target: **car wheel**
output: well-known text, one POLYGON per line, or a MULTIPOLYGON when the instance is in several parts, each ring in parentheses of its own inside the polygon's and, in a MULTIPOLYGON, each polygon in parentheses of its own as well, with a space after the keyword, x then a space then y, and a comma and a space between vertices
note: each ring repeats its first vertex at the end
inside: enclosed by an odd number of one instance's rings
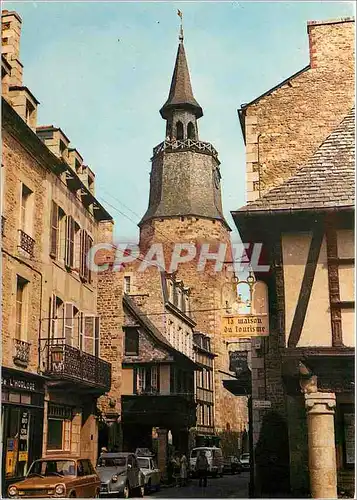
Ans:
POLYGON ((127 483, 124 487, 123 494, 123 498, 128 499, 130 496, 130 489, 128 484, 127 483))

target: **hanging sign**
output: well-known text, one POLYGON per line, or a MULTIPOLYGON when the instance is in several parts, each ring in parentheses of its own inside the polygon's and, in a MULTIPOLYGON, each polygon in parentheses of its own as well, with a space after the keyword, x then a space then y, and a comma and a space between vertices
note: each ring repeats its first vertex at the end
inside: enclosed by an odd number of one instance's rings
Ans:
POLYGON ((269 336, 269 319, 267 314, 263 315, 243 314, 233 314, 231 315, 226 315, 222 317, 221 328, 222 336, 228 340, 232 340, 242 338, 246 338, 264 336, 269 336))

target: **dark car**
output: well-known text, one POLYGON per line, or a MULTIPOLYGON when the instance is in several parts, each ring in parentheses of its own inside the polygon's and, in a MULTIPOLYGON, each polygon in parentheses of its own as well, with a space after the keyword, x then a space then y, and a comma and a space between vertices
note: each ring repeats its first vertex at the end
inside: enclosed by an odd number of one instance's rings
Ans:
POLYGON ((242 471, 242 465, 238 457, 234 456, 228 456, 228 457, 224 459, 224 472, 234 474, 243 472, 242 471))
POLYGON ((132 494, 143 498, 145 489, 145 477, 141 471, 136 457, 134 453, 122 453, 103 453, 99 458, 97 466, 97 472, 101 480, 100 495, 103 496, 112 495, 121 496, 127 499, 132 494))

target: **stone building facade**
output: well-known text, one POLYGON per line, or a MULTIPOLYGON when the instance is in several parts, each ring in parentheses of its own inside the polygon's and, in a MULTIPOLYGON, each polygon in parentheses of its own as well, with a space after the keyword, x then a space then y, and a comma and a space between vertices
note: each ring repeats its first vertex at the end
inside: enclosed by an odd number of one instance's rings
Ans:
POLYGON ((258 160, 262 183, 261 197, 248 186, 248 204, 232 214, 243 241, 263 242, 265 261, 270 267, 269 273, 256 273, 256 277, 268 285, 269 297, 270 337, 252 341, 251 363, 252 369, 252 419, 255 468, 253 474, 256 495, 292 492, 296 496, 311 494, 314 498, 336 497, 338 491, 354 495, 354 426, 354 325, 354 164, 355 158, 353 85, 352 72, 354 66, 353 45, 354 23, 352 19, 308 23, 311 61, 308 68, 244 107, 240 114, 247 150, 247 173, 258 160), (271 410, 254 407, 254 400, 269 400, 271 410), (254 142, 260 134, 264 142, 258 153, 254 142), (314 98, 314 107, 308 103, 314 98), (274 459, 268 469, 265 465, 274 459), (284 147, 280 142, 284 136, 284 147))
POLYGON ((281 183, 292 175, 299 166, 304 164, 321 143, 341 121, 354 104, 355 90, 354 86, 355 70, 355 25, 353 17, 324 21, 310 21, 307 25, 310 53, 310 59, 307 66, 247 104, 242 105, 238 112, 246 147, 246 183, 247 201, 253 201, 270 189, 281 183))
POLYGON ((33 459, 55 452, 87 457, 94 462, 97 457, 97 436, 96 399, 110 388, 111 370, 110 364, 100 359, 99 342, 100 335, 97 314, 97 287, 96 276, 90 272, 86 258, 89 248, 97 242, 101 221, 112 221, 110 216, 95 198, 93 189, 94 175, 76 150, 70 148, 69 140, 61 129, 52 126, 38 127, 36 120, 38 102, 22 81, 22 66, 19 60, 21 20, 16 12, 2 11, 3 79, 2 120, 3 154, 1 171, 2 193, 2 322, 3 448, 2 464, 4 489, 12 481, 24 475, 33 459))

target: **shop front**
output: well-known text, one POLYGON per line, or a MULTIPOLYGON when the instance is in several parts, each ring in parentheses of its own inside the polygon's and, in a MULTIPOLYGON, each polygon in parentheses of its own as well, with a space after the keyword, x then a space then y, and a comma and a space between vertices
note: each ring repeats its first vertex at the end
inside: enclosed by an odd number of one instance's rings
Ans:
POLYGON ((39 376, 12 369, 2 368, 2 441, 3 445, 2 460, 2 496, 6 494, 7 488, 10 484, 23 478, 26 474, 33 460, 41 457, 42 453, 43 420, 44 410, 44 378, 39 376))

